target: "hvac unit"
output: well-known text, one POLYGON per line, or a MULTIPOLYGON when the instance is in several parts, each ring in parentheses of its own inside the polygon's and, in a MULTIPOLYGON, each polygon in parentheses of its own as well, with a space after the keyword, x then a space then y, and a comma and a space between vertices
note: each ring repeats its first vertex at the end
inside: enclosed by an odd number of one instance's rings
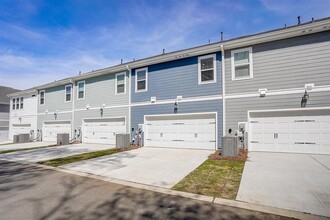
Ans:
POLYGON ((60 133, 62 134, 57 134, 57 143, 58 147, 60 145, 68 145, 70 141, 69 138, 69 134, 67 133, 60 133))
POLYGON ((18 142, 19 143, 25 143, 30 142, 30 134, 28 133, 24 134, 19 134, 18 137, 19 135, 18 142))
POLYGON ((13 143, 19 143, 19 135, 13 135, 13 143))
POLYGON ((130 134, 116 134, 116 148, 128 148, 130 145, 130 134))
POLYGON ((238 155, 238 137, 232 136, 223 136, 222 139, 221 155, 224 156, 234 157, 238 155))

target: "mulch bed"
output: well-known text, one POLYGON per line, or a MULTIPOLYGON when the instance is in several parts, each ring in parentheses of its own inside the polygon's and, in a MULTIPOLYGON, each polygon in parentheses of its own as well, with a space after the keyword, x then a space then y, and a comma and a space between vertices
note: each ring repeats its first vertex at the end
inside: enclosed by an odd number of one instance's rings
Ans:
POLYGON ((212 154, 210 156, 209 154, 209 159, 214 160, 218 160, 235 161, 240 161, 244 162, 246 161, 248 156, 247 157, 248 152, 249 151, 245 150, 240 149, 238 155, 239 156, 233 157, 227 157, 221 156, 221 150, 214 151, 216 152, 212 154))

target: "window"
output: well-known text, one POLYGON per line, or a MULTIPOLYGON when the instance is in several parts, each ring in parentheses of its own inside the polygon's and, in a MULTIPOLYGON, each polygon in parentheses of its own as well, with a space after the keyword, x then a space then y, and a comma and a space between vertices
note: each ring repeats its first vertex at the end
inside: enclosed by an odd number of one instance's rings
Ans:
POLYGON ((65 102, 70 102, 71 100, 71 96, 72 86, 71 85, 67 85, 66 87, 65 85, 65 102))
POLYGON ((140 69, 136 70, 135 85, 135 92, 138 92, 147 91, 148 75, 147 68, 142 68, 144 69, 140 69))
POLYGON ((44 105, 45 103, 45 91, 43 90, 44 91, 40 91, 39 96, 39 103, 40 105, 44 105))
POLYGON ((16 109, 19 109, 19 103, 20 99, 18 98, 16 98, 16 109))
POLYGON ((119 73, 121 74, 116 74, 116 94, 124 94, 126 93, 125 82, 125 73, 119 73))
POLYGON ((77 91, 78 89, 77 94, 77 98, 80 99, 84 99, 85 87, 85 81, 81 81, 77 83, 77 91))
POLYGON ((252 48, 244 48, 246 49, 235 50, 231 52, 232 73, 232 80, 248 79, 253 78, 252 59, 252 48))
POLYGON ((23 104, 24 98, 22 96, 20 99, 20 109, 23 109, 23 104))
POLYGON ((200 56, 198 60, 199 62, 198 64, 199 68, 199 77, 198 75, 199 84, 213 83, 216 82, 216 57, 213 53, 213 55, 209 55, 201 57, 200 56))
POLYGON ((15 99, 16 98, 12 99, 12 109, 14 110, 16 106, 15 101, 17 100, 15 99))

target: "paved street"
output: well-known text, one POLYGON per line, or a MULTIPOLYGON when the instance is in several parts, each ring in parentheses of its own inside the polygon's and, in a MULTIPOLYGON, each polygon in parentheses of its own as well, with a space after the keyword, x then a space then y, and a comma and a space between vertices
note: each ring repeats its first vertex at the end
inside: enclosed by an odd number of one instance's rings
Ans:
POLYGON ((286 219, 281 217, 242 209, 235 208, 168 195, 129 187, 110 183, 85 177, 78 176, 41 168, 33 165, 22 165, 14 162, 0 161, 0 213, 1 219, 41 219, 142 219, 254 219, 286 219))

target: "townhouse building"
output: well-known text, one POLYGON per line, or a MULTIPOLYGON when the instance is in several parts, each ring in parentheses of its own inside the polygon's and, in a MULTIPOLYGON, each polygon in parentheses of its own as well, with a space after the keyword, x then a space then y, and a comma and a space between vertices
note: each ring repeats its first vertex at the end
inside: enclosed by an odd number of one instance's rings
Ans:
POLYGON ((304 153, 330 153, 330 98, 330 17, 293 26, 242 37, 159 55, 126 63, 61 80, 33 88, 38 92, 37 115, 37 129, 42 130, 44 140, 54 140, 57 133, 70 133, 71 137, 79 137, 82 142, 114 144, 115 133, 129 133, 133 135, 137 130, 143 130, 143 146, 178 148, 216 149, 221 147, 222 136, 228 134, 229 129, 248 132, 248 149, 255 151, 293 152, 304 153))

